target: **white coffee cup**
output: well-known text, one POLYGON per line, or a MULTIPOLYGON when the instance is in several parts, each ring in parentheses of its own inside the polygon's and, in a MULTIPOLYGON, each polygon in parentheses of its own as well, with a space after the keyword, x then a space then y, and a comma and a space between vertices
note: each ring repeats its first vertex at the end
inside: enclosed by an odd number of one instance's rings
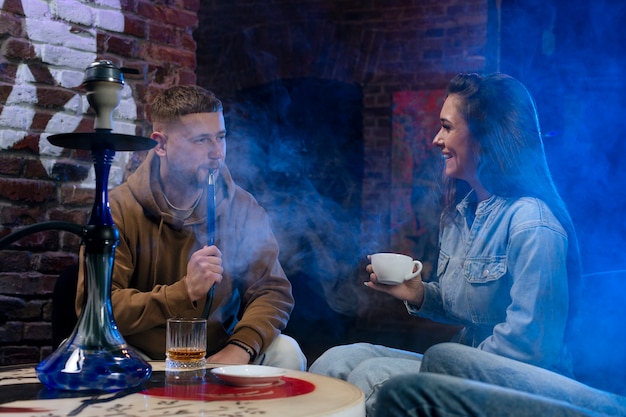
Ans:
POLYGON ((389 285, 397 285, 402 283, 406 280, 417 277, 421 272, 423 266, 421 262, 406 255, 395 253, 376 253, 371 256, 371 261, 374 273, 376 274, 378 283, 389 285))

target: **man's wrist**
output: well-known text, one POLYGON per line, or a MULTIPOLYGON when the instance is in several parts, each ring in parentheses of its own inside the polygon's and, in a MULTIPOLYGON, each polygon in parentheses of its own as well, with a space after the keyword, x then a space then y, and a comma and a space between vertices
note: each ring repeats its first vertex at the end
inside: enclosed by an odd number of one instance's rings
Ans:
POLYGON ((250 357, 250 362, 254 361, 257 357, 257 353, 250 347, 244 343, 238 340, 232 340, 228 342, 228 343, 236 346, 242 349, 248 353, 250 357))

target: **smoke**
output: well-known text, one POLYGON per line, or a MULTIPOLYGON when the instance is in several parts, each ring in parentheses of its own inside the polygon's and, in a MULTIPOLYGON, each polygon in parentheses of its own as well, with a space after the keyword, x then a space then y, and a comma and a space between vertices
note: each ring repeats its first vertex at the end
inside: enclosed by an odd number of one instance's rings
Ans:
POLYGON ((620 270, 587 275, 583 285, 585 301, 571 319, 568 345, 574 359, 574 373, 579 380, 590 385, 625 395, 626 391, 626 381, 623 376, 626 363, 621 346, 623 342, 623 336, 626 331, 626 325, 623 319, 624 310, 623 305, 624 280, 626 279, 626 270, 620 270))
POLYGON ((626 54, 621 46, 626 40, 626 3, 606 0, 594 1, 555 1, 548 3, 503 2, 502 69, 524 82, 536 99, 544 136, 548 161, 556 184, 571 213, 579 238, 584 272, 582 300, 573 300, 579 311, 572 323, 575 336, 569 343, 575 360, 575 371, 582 380, 600 388, 626 393, 623 378, 626 361, 626 355, 620 347, 624 332, 624 310, 622 306, 626 293, 626 255, 626 223, 623 218, 626 208, 626 170, 621 160, 626 151, 623 135, 626 130, 625 106, 626 80, 623 72, 626 67, 626 54), (553 48, 541 48, 544 39, 553 39, 553 48))
POLYGON ((360 251, 361 189, 363 150, 361 126, 361 93, 358 87, 335 82, 309 79, 278 82, 241 93, 227 111, 228 131, 227 163, 238 183, 253 194, 268 213, 281 250, 280 260, 294 287, 298 314, 308 317, 333 316, 333 312, 348 315, 354 315, 359 304, 354 286, 358 284, 359 261, 365 257, 360 251))
POLYGON ((541 2, 539 8, 535 2, 503 2, 502 43, 502 71, 509 73, 524 82, 536 99, 545 142, 547 156, 555 182, 572 215, 579 237, 585 273, 589 273, 626 268, 626 258, 622 252, 626 245, 626 226, 620 215, 626 208, 626 194, 623 190, 626 179, 626 171, 619 161, 626 150, 625 143, 621 138, 626 120, 620 115, 624 111, 626 83, 623 72, 626 64, 626 54, 615 45, 622 45, 626 39, 626 29, 622 23, 626 20, 626 4, 603 0, 595 2, 555 0, 546 4, 541 2), (546 39, 551 39, 552 47, 546 47, 546 39))

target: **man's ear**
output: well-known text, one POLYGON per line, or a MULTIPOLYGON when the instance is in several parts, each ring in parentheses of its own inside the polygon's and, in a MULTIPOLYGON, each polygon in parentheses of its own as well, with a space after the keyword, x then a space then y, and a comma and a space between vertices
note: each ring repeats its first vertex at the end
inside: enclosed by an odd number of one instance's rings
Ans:
POLYGON ((165 156, 166 152, 166 143, 167 139, 165 135, 161 132, 157 131, 155 131, 151 134, 150 138, 156 141, 157 143, 154 149, 156 154, 161 157, 165 156))

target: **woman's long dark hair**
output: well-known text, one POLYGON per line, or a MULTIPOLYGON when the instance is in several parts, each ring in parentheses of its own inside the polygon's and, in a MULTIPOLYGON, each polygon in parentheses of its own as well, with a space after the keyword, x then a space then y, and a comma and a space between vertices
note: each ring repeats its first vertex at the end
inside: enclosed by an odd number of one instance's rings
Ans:
MULTIPOLYGON (((459 74, 449 82, 447 93, 460 99, 459 111, 467 122, 478 160, 478 178, 481 183, 490 193, 506 198, 535 197, 545 202, 557 218, 568 234, 567 273, 570 292, 570 300, 574 301, 579 284, 581 272, 581 264, 578 243, 573 223, 569 213, 555 186, 546 160, 536 107, 533 99, 523 84, 514 78, 505 74, 495 73, 489 75, 467 74, 459 74)), ((445 215, 450 216, 459 200, 463 197, 458 190, 465 185, 455 179, 447 178, 444 183, 445 215)), ((570 302, 570 316, 575 304, 570 302)))

